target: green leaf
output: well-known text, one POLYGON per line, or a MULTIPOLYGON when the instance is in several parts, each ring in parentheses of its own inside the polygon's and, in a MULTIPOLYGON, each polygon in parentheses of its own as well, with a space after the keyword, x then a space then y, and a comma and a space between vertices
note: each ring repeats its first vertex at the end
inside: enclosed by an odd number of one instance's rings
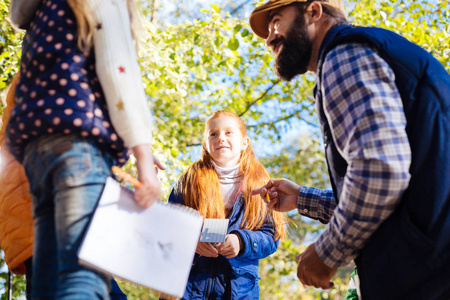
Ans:
POLYGON ((249 35, 250 31, 248 29, 244 29, 242 33, 241 32, 241 37, 245 37, 249 35))
POLYGON ((211 6, 214 10, 217 14, 220 10, 220 9, 219 5, 216 4, 212 4, 211 6))
POLYGON ((234 38, 231 38, 228 42, 228 48, 234 51, 236 51, 239 47, 239 40, 233 37, 234 38))
POLYGON ((179 153, 179 149, 178 149, 174 147, 172 148, 171 149, 171 156, 173 157, 177 157, 179 153))

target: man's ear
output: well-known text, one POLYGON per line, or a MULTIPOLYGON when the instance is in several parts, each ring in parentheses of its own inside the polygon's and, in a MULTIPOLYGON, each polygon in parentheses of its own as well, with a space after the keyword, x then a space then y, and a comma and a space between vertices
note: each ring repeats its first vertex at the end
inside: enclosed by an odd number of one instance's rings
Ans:
POLYGON ((321 19, 323 12, 322 3, 321 3, 317 1, 314 1, 310 3, 306 10, 308 18, 307 22, 309 22, 306 24, 311 24, 315 23, 321 19))

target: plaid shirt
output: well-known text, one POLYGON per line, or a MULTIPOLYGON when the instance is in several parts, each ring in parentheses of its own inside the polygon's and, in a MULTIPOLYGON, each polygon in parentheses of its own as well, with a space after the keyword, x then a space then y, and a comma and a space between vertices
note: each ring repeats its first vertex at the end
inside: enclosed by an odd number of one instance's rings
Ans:
POLYGON ((348 165, 338 205, 336 204, 332 191, 305 187, 301 187, 298 199, 298 209, 300 214, 330 223, 318 238, 315 244, 316 251, 325 264, 334 268, 347 264, 356 257, 372 234, 378 227, 395 209, 409 183, 410 178, 409 169, 411 161, 411 152, 405 128, 406 120, 400 95, 394 82, 395 76, 389 65, 375 52, 369 47, 358 44, 345 44, 337 47, 328 53, 323 64, 323 78, 318 78, 316 83, 324 95, 323 108, 331 129, 333 139, 340 154, 346 161, 348 165))

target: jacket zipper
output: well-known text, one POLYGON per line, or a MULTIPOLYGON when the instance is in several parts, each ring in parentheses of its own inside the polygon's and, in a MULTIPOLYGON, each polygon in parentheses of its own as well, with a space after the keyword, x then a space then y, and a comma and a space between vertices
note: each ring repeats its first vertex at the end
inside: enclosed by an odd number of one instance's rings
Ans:
POLYGON ((208 281, 208 283, 206 292, 205 296, 207 297, 204 299, 209 299, 211 293, 213 288, 213 276, 216 264, 216 262, 213 258, 211 265, 210 274, 208 281))
MULTIPOLYGON (((204 299, 209 299, 211 293, 213 289, 213 276, 216 266, 216 261, 217 260, 213 259, 211 264, 210 275, 208 281, 208 283, 205 295, 207 297, 204 299)), ((242 184, 240 188, 238 191, 234 200, 233 206, 231 210, 226 217, 230 219, 230 221, 232 216, 233 218, 234 211, 235 213, 234 207, 236 203, 237 198, 238 199, 242 192, 243 188, 242 184)))

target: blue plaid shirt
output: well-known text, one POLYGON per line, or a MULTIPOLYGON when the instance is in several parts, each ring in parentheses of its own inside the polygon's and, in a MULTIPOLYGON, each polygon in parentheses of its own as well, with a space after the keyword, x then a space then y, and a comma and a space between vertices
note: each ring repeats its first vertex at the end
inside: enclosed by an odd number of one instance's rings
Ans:
POLYGON ((298 209, 300 214, 330 223, 315 242, 316 251, 325 264, 334 268, 347 264, 356 257, 372 234, 378 227, 395 209, 409 183, 410 178, 409 169, 411 161, 411 152, 405 128, 406 120, 400 95, 394 82, 396 77, 389 65, 376 53, 370 47, 358 44, 345 44, 337 47, 328 53, 323 64, 323 78, 318 78, 316 84, 324 96, 323 106, 337 149, 348 165, 341 194, 337 206, 332 191, 305 187, 301 187, 298 199, 298 209))

